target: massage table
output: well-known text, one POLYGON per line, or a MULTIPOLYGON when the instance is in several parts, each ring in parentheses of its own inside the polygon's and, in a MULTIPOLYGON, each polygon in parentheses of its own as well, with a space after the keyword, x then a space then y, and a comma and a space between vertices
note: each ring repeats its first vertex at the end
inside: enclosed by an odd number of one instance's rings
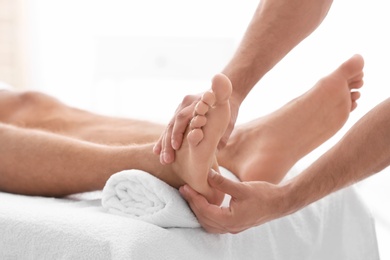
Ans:
MULTIPOLYGON (((103 191, 99 191, 72 195, 65 198, 31 197, 0 192, 0 259, 134 259, 205 259, 214 259, 317 260, 378 260, 379 256, 374 221, 370 213, 353 186, 330 195, 293 214, 244 231, 238 234, 209 234, 200 227, 164 227, 136 218, 113 213, 102 206, 103 191)), ((223 175, 233 179, 234 175, 222 167, 221 171, 223 175)), ((181 211, 191 212, 187 205, 183 206, 181 211)))

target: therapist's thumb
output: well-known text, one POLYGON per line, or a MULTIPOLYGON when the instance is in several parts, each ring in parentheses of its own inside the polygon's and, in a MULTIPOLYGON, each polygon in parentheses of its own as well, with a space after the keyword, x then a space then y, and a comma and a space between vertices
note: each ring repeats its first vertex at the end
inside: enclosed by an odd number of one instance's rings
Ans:
POLYGON ((241 189, 241 183, 228 179, 219 174, 212 169, 209 172, 208 177, 208 181, 210 186, 221 191, 222 192, 230 195, 233 197, 237 197, 241 195, 242 194, 241 189))

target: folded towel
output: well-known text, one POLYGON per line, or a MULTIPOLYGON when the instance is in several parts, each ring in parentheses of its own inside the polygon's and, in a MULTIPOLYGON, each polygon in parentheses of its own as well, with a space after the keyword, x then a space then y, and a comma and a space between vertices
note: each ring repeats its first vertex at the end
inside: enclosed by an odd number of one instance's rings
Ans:
POLYGON ((108 212, 145 221, 165 228, 177 227, 194 228, 200 227, 200 225, 187 203, 181 196, 178 190, 150 174, 140 170, 125 170, 111 176, 106 183, 102 195, 102 205, 108 212))

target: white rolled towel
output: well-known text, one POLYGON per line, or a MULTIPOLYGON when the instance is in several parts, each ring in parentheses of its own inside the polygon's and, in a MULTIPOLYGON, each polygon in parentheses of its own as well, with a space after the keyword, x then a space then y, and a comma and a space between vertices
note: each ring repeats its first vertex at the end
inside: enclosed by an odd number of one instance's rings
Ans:
POLYGON ((198 228, 200 225, 187 203, 176 189, 150 174, 140 170, 125 170, 111 176, 106 183, 102 195, 102 206, 111 213, 136 219, 160 226, 166 228, 178 227, 187 228, 198 228))

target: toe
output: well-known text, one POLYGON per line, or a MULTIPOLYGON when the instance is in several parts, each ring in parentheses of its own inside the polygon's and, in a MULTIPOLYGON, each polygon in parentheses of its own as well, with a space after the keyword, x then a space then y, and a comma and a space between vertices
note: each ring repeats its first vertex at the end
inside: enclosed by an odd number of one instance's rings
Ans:
POLYGON ((214 93, 216 100, 217 103, 222 103, 228 100, 232 92, 232 85, 229 79, 223 74, 218 74, 213 78, 212 85, 212 89, 214 93))
POLYGON ((199 101, 196 106, 195 109, 195 113, 196 115, 200 115, 204 116, 208 111, 209 110, 209 106, 205 103, 203 101, 199 101))
POLYGON ((207 121, 207 120, 206 116, 198 115, 196 116, 192 119, 190 123, 190 127, 191 129, 200 128, 206 125, 207 121))
POLYGON ((202 96, 201 100, 209 106, 212 107, 214 104, 216 100, 215 99, 215 95, 210 91, 206 91, 208 92, 205 92, 202 96))
POLYGON ((188 134, 187 139, 189 144, 193 146, 197 146, 202 140, 204 138, 204 134, 202 130, 200 129, 192 129, 188 134))

